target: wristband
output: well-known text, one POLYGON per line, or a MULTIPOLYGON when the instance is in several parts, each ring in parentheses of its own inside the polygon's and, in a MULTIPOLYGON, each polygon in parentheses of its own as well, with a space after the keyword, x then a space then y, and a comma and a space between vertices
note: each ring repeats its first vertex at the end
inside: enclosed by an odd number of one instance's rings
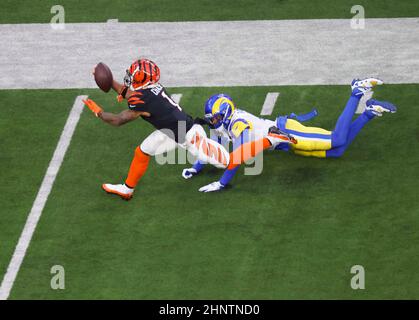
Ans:
POLYGON ((123 86, 117 97, 118 102, 121 102, 126 96, 127 90, 128 92, 128 88, 127 86, 123 86))

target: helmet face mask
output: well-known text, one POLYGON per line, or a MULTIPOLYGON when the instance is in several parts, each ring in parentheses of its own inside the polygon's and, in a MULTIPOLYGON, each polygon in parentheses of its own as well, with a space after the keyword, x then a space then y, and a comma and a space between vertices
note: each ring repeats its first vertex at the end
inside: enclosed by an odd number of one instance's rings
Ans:
POLYGON ((126 71, 126 75, 124 77, 123 82, 126 87, 131 87, 132 80, 131 79, 132 76, 128 69, 126 71))
POLYGON ((216 115, 212 115, 209 117, 206 116, 207 120, 208 119, 210 124, 214 129, 218 129, 223 123, 223 116, 220 114, 214 114, 216 115))
POLYGON ((216 129, 224 125, 224 127, 228 127, 233 113, 235 108, 234 104, 232 100, 228 95, 222 94, 217 94, 210 97, 207 101, 205 105, 205 118, 210 122, 212 126, 216 129))

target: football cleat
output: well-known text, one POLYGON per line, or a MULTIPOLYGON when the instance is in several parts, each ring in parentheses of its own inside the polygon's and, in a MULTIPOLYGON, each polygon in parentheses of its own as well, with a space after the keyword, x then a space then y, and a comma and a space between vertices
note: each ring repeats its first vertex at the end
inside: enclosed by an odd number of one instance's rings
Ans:
POLYGON ((361 96, 366 93, 372 90, 375 86, 380 85, 384 83, 382 80, 375 78, 367 78, 362 80, 358 79, 354 79, 351 84, 352 91, 353 95, 357 96, 361 96))
POLYGON ((397 107, 392 104, 392 103, 384 101, 380 101, 373 99, 369 99, 366 103, 366 111, 372 113, 373 115, 381 117, 384 112, 395 113, 396 113, 397 109, 397 107))
POLYGON ((110 194, 114 194, 119 196, 123 199, 125 200, 129 200, 131 199, 133 195, 134 189, 128 187, 124 184, 103 184, 102 187, 106 192, 110 194))
POLYGON ((297 144, 297 141, 292 135, 285 132, 274 126, 270 127, 272 128, 269 128, 268 134, 266 137, 270 142, 271 143, 273 148, 277 146, 278 144, 282 143, 297 144))

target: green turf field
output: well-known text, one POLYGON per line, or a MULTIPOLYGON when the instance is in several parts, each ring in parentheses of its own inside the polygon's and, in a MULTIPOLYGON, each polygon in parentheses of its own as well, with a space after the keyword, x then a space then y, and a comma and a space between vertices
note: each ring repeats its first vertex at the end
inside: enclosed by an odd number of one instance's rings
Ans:
MULTIPOLYGON (((419 84, 387 85, 376 89, 374 98, 392 101, 398 108, 398 112, 370 122, 357 137, 342 159, 305 158, 282 152, 264 152, 264 171, 258 176, 244 176, 242 167, 229 187, 222 192, 206 194, 199 193, 198 188, 219 179, 223 171, 208 166, 199 176, 189 180, 182 179, 181 171, 190 165, 158 165, 153 158, 132 200, 127 202, 101 191, 102 182, 119 183, 124 181, 135 148, 153 129, 146 121, 138 120, 119 128, 106 125, 84 110, 11 292, 10 299, 419 299, 419 257, 416 251, 419 245, 419 201, 417 195, 419 169, 419 84), (355 265, 365 266, 366 290, 352 290, 350 268, 355 265), (51 268, 54 264, 65 267, 65 290, 51 290, 51 268)), ((76 96, 86 94, 110 111, 119 112, 127 106, 115 103, 115 95, 91 89, 51 90, 0 90, 0 282, 5 273, 76 96)), ((419 0, 244 0, 236 1, 206 0, 148 1, 126 0, 61 0, 19 1, 1 0, 0 24, 49 23, 53 15, 51 7, 58 4, 65 7, 65 22, 105 22, 109 19, 117 19, 121 22, 264 20, 298 19, 350 19, 355 15, 349 11, 356 4, 364 6, 366 18, 419 17, 419 0)), ((192 116, 202 116, 204 103, 211 94, 222 92, 230 94, 239 108, 259 114, 267 92, 281 92, 272 115, 307 112, 316 106, 320 114, 310 125, 332 129, 350 94, 350 86, 296 86, 248 87, 168 88, 169 93, 183 93, 181 105, 192 116)), ((4 54, 0 69, 9 66, 4 54)), ((387 66, 378 65, 377 73, 387 66)), ((24 79, 38 75, 24 74, 24 79)))
POLYGON ((73 0, 62 0, 58 2, 51 0, 30 1, 24 0, 17 1, 9 0, 1 0, 0 23, 49 23, 53 15, 50 11, 52 6, 58 4, 64 6, 66 16, 66 22, 104 22, 110 19, 118 19, 122 22, 141 21, 182 21, 255 20, 300 19, 333 18, 353 18, 350 8, 354 5, 362 5, 365 9, 366 18, 378 18, 411 17, 419 16, 419 5, 417 0, 360 0, 356 1, 348 0, 254 0, 225 1, 219 0, 178 0, 174 1, 168 0, 139 1, 135 0, 95 0, 91 1, 73 0))
MULTIPOLYGON (((416 251, 419 244, 417 186, 419 150, 418 118, 411 115, 418 109, 419 85, 386 85, 375 92, 375 98, 392 100, 399 108, 398 113, 374 120, 364 128, 342 159, 303 158, 282 152, 265 152, 263 173, 258 176, 237 175, 228 191, 212 194, 200 194, 198 188, 219 178, 222 171, 208 167, 202 175, 186 182, 180 175, 184 165, 158 165, 153 161, 130 203, 106 194, 99 188, 102 182, 118 182, 124 179, 135 147, 153 128, 141 119, 120 128, 113 128, 96 119, 88 110, 84 111, 12 291, 10 299, 102 299, 106 298, 127 299, 326 299, 419 298, 417 265, 419 261, 416 251), (366 272, 366 290, 353 291, 350 287, 350 267, 356 264, 364 265, 366 272), (66 269, 66 290, 50 289, 50 268, 58 263, 66 269)), ((3 148, 0 158, 0 193, 0 275, 4 273, 76 95, 87 94, 110 111, 121 111, 126 105, 117 105, 112 94, 105 95, 98 90, 1 90, 0 95, 2 114, 0 121, 0 137, 3 148)), ((293 87, 171 88, 169 93, 183 93, 182 106, 194 116, 201 115, 203 103, 209 95, 221 91, 229 93, 241 108, 258 114, 267 92, 281 92, 272 119, 277 113, 304 112, 316 106, 321 113, 311 124, 331 129, 349 95, 349 86, 297 86, 293 87)))

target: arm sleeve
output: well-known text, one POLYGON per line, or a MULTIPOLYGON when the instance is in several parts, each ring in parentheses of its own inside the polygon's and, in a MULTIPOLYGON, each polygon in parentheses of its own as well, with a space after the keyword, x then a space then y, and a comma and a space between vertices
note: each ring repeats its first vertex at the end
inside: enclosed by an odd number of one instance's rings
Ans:
POLYGON ((206 165, 203 163, 201 163, 198 159, 193 166, 194 169, 198 172, 200 172, 203 168, 206 165))
POLYGON ((142 93, 138 92, 137 92, 133 94, 127 99, 128 101, 128 107, 130 110, 141 111, 148 111, 147 104, 144 98, 142 93))
MULTIPOLYGON (((220 179, 220 183, 225 186, 226 185, 230 182, 236 173, 240 166, 236 166, 235 168, 226 170, 220 179)), ((245 129, 240 135, 238 138, 233 140, 233 148, 234 150, 239 147, 243 144, 249 141, 249 129, 245 129)))
MULTIPOLYGON (((206 163, 201 162, 198 160, 194 163, 193 168, 198 172, 199 172, 204 168, 205 164, 206 163)), ((217 135, 211 129, 210 134, 210 138, 213 140, 219 142, 217 143, 221 143, 221 137, 217 135)))
POLYGON ((217 135, 215 131, 216 130, 210 130, 210 139, 215 141, 219 143, 221 143, 221 136, 217 135))

